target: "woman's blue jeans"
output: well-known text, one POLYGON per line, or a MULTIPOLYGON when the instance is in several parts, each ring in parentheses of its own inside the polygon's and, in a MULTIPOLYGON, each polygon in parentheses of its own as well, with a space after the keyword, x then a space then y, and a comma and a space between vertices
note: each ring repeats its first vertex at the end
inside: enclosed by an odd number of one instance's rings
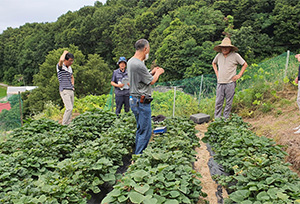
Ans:
POLYGON ((136 136, 136 143, 135 154, 141 154, 143 151, 147 146, 151 137, 152 132, 151 121, 151 108, 150 103, 148 104, 140 103, 138 98, 133 97, 132 103, 131 101, 130 104, 131 109, 135 116, 137 125, 136 136))

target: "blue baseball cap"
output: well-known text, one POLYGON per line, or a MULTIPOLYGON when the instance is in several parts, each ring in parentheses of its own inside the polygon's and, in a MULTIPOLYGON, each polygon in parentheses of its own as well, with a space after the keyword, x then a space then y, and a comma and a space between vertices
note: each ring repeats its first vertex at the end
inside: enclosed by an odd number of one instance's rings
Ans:
POLYGON ((125 62, 127 65, 127 61, 125 57, 120 57, 117 63, 118 64, 121 62, 125 62))

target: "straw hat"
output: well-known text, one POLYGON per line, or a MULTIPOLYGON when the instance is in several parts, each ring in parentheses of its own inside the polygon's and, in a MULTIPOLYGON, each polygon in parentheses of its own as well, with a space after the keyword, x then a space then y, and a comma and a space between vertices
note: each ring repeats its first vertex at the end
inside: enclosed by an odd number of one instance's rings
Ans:
POLYGON ((218 52, 221 52, 221 48, 224 47, 231 47, 231 51, 237 51, 238 49, 238 48, 231 44, 231 42, 230 38, 226 37, 222 40, 222 43, 214 47, 214 50, 218 52))

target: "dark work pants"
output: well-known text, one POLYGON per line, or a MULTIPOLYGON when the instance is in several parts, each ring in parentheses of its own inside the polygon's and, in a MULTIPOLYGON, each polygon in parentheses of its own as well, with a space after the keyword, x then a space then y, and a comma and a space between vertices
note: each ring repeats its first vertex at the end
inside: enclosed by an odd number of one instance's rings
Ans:
POLYGON ((116 106, 116 114, 119 115, 121 111, 123 105, 124 103, 124 106, 125 112, 129 112, 130 107, 129 102, 129 96, 115 96, 116 106))
POLYGON ((234 82, 226 84, 218 84, 217 87, 216 94, 215 113, 215 118, 217 118, 221 117, 222 110, 224 101, 225 98, 226 102, 226 103, 223 115, 226 119, 229 118, 231 112, 232 104, 235 92, 236 83, 234 82))

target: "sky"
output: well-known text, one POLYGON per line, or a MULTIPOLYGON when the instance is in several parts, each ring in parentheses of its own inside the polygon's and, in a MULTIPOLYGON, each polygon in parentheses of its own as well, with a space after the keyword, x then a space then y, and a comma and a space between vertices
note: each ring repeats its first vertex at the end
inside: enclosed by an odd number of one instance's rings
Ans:
MULTIPOLYGON (((96 0, 0 0, 0 34, 9 27, 16 28, 28 23, 39 22, 37 23, 48 22, 56 22, 57 18, 69 11, 74 11, 78 10, 83 7, 89 5, 94 5, 96 0)), ((98 0, 104 4, 107 0, 98 0)))

